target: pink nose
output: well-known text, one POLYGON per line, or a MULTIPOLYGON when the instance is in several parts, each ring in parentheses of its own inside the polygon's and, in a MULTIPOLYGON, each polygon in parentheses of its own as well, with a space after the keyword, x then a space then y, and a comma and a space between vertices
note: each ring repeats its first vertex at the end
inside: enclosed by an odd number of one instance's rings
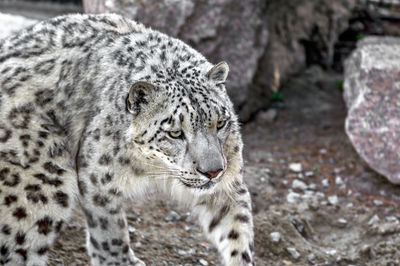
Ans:
POLYGON ((208 177, 211 179, 215 178, 222 170, 223 169, 220 169, 214 172, 207 172, 206 175, 208 177))

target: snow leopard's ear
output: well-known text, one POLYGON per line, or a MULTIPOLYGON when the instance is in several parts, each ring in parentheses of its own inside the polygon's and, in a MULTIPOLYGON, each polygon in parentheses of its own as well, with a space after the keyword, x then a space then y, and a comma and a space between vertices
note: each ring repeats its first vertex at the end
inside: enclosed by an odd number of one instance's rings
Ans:
POLYGON ((228 64, 224 61, 221 62, 214 66, 208 71, 207 76, 209 79, 214 81, 217 83, 224 83, 226 80, 229 72, 229 68, 228 64))
POLYGON ((129 91, 129 93, 126 99, 126 105, 127 111, 135 115, 139 114, 141 110, 141 106, 148 104, 150 94, 154 91, 155 87, 155 86, 147 82, 141 81, 134 83, 131 87, 129 91))

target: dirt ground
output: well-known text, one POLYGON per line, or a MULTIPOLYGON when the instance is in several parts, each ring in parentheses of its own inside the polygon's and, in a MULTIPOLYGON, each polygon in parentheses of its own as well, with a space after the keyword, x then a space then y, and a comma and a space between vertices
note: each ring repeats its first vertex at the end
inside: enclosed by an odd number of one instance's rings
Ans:
MULTIPOLYGON (((263 112, 253 121, 243 126, 246 166, 246 180, 251 192, 254 206, 256 265, 400 265, 400 225, 399 221, 400 187, 392 185, 371 170, 361 160, 352 147, 344 132, 345 107, 341 96, 339 76, 331 73, 323 73, 319 68, 311 68, 285 85, 283 89, 283 102, 274 103, 272 109, 276 111, 263 112)), ((215 248, 205 240, 198 225, 187 210, 182 210, 167 200, 152 199, 147 202, 128 206, 131 241, 137 256, 149 265, 221 265, 215 248)), ((86 265, 84 222, 78 211, 73 220, 67 225, 50 254, 49 265, 86 265)))

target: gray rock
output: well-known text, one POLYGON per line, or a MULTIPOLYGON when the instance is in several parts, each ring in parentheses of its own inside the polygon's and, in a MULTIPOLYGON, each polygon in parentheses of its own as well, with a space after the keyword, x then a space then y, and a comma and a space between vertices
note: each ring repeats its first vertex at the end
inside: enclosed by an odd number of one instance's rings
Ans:
POLYGON ((339 176, 338 175, 335 179, 335 184, 339 185, 343 185, 344 184, 343 179, 339 176))
POLYGON ((216 1, 208 0, 203 1, 187 0, 132 0, 122 1, 84 0, 85 11, 90 13, 113 12, 121 14, 167 34, 181 39, 202 53, 212 62, 217 63, 222 60, 227 61, 230 67, 230 73, 227 84, 228 92, 236 106, 241 106, 247 102, 250 92, 252 83, 259 65, 259 61, 267 46, 268 38, 268 33, 265 9, 266 2, 262 0, 250 0, 246 1, 234 0, 220 0, 216 1))
POLYGON ((293 180, 292 184, 292 188, 295 189, 297 188, 304 191, 305 190, 308 188, 307 184, 300 180, 296 179, 294 180, 293 180))
POLYGON ((333 249, 329 250, 327 250, 326 253, 331 256, 335 256, 337 254, 337 250, 333 249))
POLYGON ((307 258, 309 262, 313 262, 315 258, 315 254, 311 253, 307 256, 307 258))
POLYGON ((169 222, 173 222, 178 221, 181 219, 181 216, 177 213, 176 212, 171 210, 166 216, 165 219, 165 221, 169 222))
POLYGON ((372 216, 368 222, 368 225, 372 225, 380 221, 380 219, 378 215, 376 213, 373 217, 372 216))
POLYGON ((270 232, 270 237, 272 241, 272 242, 277 243, 279 242, 281 238, 281 234, 278 232, 272 232, 271 234, 270 232))
POLYGON ((398 219, 394 216, 388 216, 384 218, 389 222, 398 223, 398 219))
POLYGON ((199 262, 200 264, 205 266, 209 265, 207 261, 203 259, 200 259, 199 262))
POLYGON ((338 203, 338 196, 336 195, 331 195, 333 196, 329 196, 328 199, 329 204, 333 205, 337 205, 338 203))
POLYGON ((281 83, 291 75, 303 70, 306 65, 312 63, 328 66, 332 63, 334 46, 339 34, 346 29, 355 0, 295 0, 289 1, 273 0, 269 1, 259 0, 219 0, 215 1, 209 0, 200 1, 190 0, 83 0, 85 12, 92 13, 114 12, 136 20, 170 35, 180 38, 202 53, 214 63, 225 59, 230 66, 231 71, 227 84, 228 92, 237 108, 242 121, 248 121, 257 110, 267 107, 272 93, 278 91, 281 83), (310 51, 315 54, 307 56, 310 51))
POLYGON ((289 165, 289 169, 294 172, 301 172, 302 170, 302 164, 300 163, 290 163, 289 165))
POLYGON ((343 228, 347 226, 348 222, 347 220, 343 218, 340 218, 336 221, 338 222, 338 226, 343 228))
POLYGON ((277 111, 277 110, 272 108, 266 111, 260 112, 257 117, 257 120, 260 120, 269 123, 271 123, 275 121, 277 117, 278 112, 277 111))
POLYGON ((400 82, 400 38, 378 37, 369 37, 364 39, 359 43, 357 48, 346 62, 345 67, 344 97, 348 110, 345 125, 346 132, 353 145, 362 158, 367 162, 370 167, 386 177, 393 183, 400 184, 400 147, 399 143, 400 135, 400 82))
POLYGON ((287 202, 290 203, 294 204, 295 203, 300 199, 300 194, 292 191, 289 191, 289 192, 286 197, 287 202))
POLYGON ((312 190, 315 190, 317 187, 318 186, 314 183, 312 183, 308 185, 308 188, 312 190))
POLYGON ((308 65, 317 64, 325 67, 332 65, 333 59, 334 47, 339 35, 347 28, 352 8, 355 6, 356 0, 293 0, 289 1, 275 0, 267 1, 266 17, 269 27, 269 42, 268 47, 262 57, 253 83, 254 88, 251 91, 253 97, 250 98, 247 105, 243 106, 240 115, 243 117, 250 112, 245 109, 259 108, 261 103, 273 92, 279 91, 279 86, 287 81, 289 77, 302 71, 308 65))
POLYGON ((32 25, 36 23, 37 21, 20 16, 0 13, 0 26, 2 30, 0 32, 0 39, 4 38, 7 36, 24 28, 32 25))
POLYGON ((312 171, 307 171, 306 173, 305 171, 305 176, 308 177, 313 177, 314 176, 314 172, 312 171))
POLYGON ((293 247, 290 247, 286 248, 286 249, 291 256, 296 260, 300 258, 301 255, 300 254, 296 249, 296 248, 293 247))

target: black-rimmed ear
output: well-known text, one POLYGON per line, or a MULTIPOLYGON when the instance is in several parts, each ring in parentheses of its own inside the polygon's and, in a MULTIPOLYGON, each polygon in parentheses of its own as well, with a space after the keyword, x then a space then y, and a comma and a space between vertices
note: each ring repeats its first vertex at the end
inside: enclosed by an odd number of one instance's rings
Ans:
POLYGON ((209 79, 214 81, 217 83, 224 83, 226 80, 229 72, 229 68, 228 64, 224 61, 221 62, 214 66, 208 71, 207 76, 209 79))
POLYGON ((148 97, 151 92, 155 89, 155 86, 147 82, 141 81, 140 81, 133 84, 130 89, 126 101, 126 107, 129 112, 135 115, 139 114, 141 110, 141 106, 144 105, 148 104, 149 97, 148 97))

